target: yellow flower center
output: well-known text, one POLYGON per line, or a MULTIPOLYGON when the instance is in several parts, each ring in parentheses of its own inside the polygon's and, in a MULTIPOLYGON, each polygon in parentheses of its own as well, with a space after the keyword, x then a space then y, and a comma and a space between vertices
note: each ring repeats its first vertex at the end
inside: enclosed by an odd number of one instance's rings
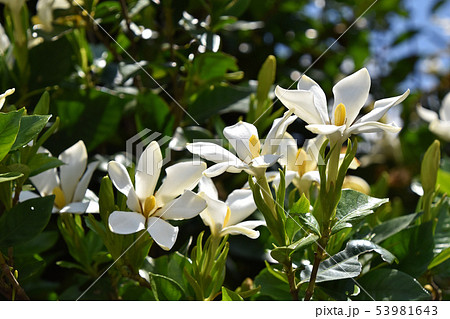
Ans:
POLYGON ((297 168, 297 169, 300 176, 301 178, 307 171, 307 162, 308 156, 306 152, 301 148, 297 151, 295 166, 296 164, 297 168))
POLYGON ((249 140, 249 149, 252 156, 252 158, 254 158, 259 157, 260 149, 261 148, 259 138, 254 135, 252 135, 249 140))
POLYGON ((224 220, 223 227, 226 227, 227 223, 228 223, 230 218, 231 212, 229 207, 227 207, 227 212, 224 220))
POLYGON ((152 195, 152 196, 146 198, 146 199, 143 206, 143 215, 147 218, 149 217, 151 213, 153 213, 156 207, 156 201, 155 196, 152 195))
POLYGON ((54 205, 60 209, 61 209, 66 206, 66 201, 65 196, 61 188, 60 187, 56 187, 53 189, 53 193, 55 196, 54 205))
POLYGON ((341 126, 345 124, 346 118, 346 109, 344 104, 340 103, 336 108, 334 114, 334 121, 336 126, 341 126))

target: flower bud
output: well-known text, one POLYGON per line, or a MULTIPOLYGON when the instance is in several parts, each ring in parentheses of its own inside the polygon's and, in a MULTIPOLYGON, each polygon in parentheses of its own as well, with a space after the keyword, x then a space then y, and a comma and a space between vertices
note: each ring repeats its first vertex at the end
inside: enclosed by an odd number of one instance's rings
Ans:
POLYGON ((423 158, 421 169, 421 180, 423 189, 425 193, 429 193, 434 192, 437 178, 437 173, 439 168, 440 160, 440 142, 436 139, 432 144, 427 150, 423 158))

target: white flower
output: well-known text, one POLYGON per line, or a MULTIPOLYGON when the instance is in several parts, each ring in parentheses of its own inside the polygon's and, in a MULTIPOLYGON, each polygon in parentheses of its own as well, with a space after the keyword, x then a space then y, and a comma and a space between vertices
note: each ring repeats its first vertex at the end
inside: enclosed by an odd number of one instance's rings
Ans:
POLYGON ((71 3, 67 0, 39 0, 36 6, 37 14, 42 25, 44 30, 51 31, 52 29, 53 15, 53 11, 57 9, 68 9, 71 7, 71 3))
POLYGON ((5 102, 6 97, 9 97, 7 96, 12 95, 15 91, 15 89, 13 88, 11 89, 6 90, 3 94, 0 95, 0 110, 1 110, 5 102))
MULTIPOLYGON (((86 200, 85 197, 91 198, 95 199, 96 195, 87 189, 93 174, 98 165, 98 162, 93 162, 87 165, 87 151, 84 142, 81 140, 60 154, 58 158, 66 164, 59 167, 59 175, 56 168, 51 169, 30 178, 31 181, 42 196, 55 195, 54 207, 53 212, 68 213, 91 213, 98 212, 98 205, 95 201, 86 200)), ((21 201, 38 196, 33 192, 21 192, 21 201)), ((45 148, 44 152, 50 153, 45 148)))
POLYGON ((383 99, 375 102, 374 109, 367 114, 356 120, 359 113, 365 104, 368 97, 371 81, 368 70, 364 68, 338 82, 333 88, 334 102, 331 115, 328 115, 327 100, 325 94, 318 84, 304 74, 299 82, 297 90, 286 90, 276 86, 275 93, 278 98, 287 108, 291 110, 300 118, 309 124, 305 127, 313 133, 326 135, 332 141, 339 143, 346 140, 350 135, 359 133, 385 131, 395 133, 402 129, 394 125, 396 123, 386 124, 378 122, 390 108, 402 102, 409 94, 409 90, 399 96, 383 99))
POLYGON ((199 195, 203 197, 207 203, 207 207, 200 215, 205 224, 210 227, 211 232, 213 236, 222 237, 228 234, 233 235, 237 235, 241 234, 253 239, 259 238, 259 232, 253 229, 259 226, 265 225, 265 222, 260 220, 243 221, 255 211, 257 207, 254 201, 252 191, 248 189, 242 189, 234 190, 228 197, 225 202, 219 200, 217 190, 213 182, 210 178, 203 176, 199 183, 199 195))
POLYGON ((155 192, 155 188, 159 178, 162 164, 162 155, 158 143, 153 141, 145 150, 140 157, 136 166, 135 183, 134 188, 125 166, 115 161, 108 162, 108 173, 115 187, 122 193, 127 196, 127 206, 132 211, 113 211, 109 217, 109 227, 114 233, 123 234, 130 234, 146 229, 157 244, 165 250, 171 250, 177 238, 178 228, 173 226, 164 220, 177 220, 193 218, 199 214, 206 206, 206 201, 191 191, 197 184, 206 167, 205 163, 184 162, 173 165, 166 169, 166 177, 159 189, 155 192))
POLYGON ((419 116, 424 120, 430 123, 429 126, 429 130, 444 140, 448 142, 450 141, 450 93, 447 93, 443 100, 442 105, 439 111, 439 116, 436 112, 426 109, 419 105, 417 107, 417 111, 419 116))
POLYGON ((204 173, 206 177, 215 177, 225 172, 238 173, 244 171, 253 176, 261 176, 267 168, 273 165, 278 160, 279 156, 275 154, 279 146, 280 139, 282 138, 287 128, 297 117, 291 116, 291 112, 286 112, 283 118, 275 119, 263 145, 261 145, 256 127, 250 123, 240 122, 232 126, 226 127, 223 132, 225 136, 233 147, 236 152, 237 156, 217 144, 206 142, 198 142, 187 145, 187 148, 191 153, 196 154, 207 160, 217 163, 207 169, 204 173))

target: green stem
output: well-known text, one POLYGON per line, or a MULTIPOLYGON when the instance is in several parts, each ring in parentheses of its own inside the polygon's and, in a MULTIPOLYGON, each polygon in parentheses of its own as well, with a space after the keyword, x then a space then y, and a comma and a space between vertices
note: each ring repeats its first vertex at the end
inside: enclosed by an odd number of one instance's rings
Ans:
POLYGON ((318 241, 317 250, 315 254, 315 258, 312 271, 311 274, 308 287, 306 291, 304 300, 309 301, 313 295, 315 287, 315 284, 319 267, 321 262, 323 259, 325 255, 325 249, 328 242, 328 237, 323 237, 318 241))
POLYGON ((295 272, 292 266, 292 261, 290 258, 288 263, 284 265, 284 269, 289 283, 290 289, 290 293, 294 301, 298 301, 299 300, 298 297, 299 287, 297 287, 295 280, 295 272))

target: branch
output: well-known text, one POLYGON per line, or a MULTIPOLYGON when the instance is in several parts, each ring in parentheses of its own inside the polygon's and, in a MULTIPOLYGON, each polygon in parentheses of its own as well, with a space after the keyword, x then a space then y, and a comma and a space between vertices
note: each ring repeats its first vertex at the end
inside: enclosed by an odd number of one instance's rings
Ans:
POLYGON ((12 286, 11 291, 12 289, 11 296, 13 296, 13 295, 14 290, 19 300, 30 300, 26 293, 20 285, 16 278, 15 277, 12 273, 10 267, 6 262, 2 254, 0 252, 0 264, 4 275, 9 281, 12 286))

